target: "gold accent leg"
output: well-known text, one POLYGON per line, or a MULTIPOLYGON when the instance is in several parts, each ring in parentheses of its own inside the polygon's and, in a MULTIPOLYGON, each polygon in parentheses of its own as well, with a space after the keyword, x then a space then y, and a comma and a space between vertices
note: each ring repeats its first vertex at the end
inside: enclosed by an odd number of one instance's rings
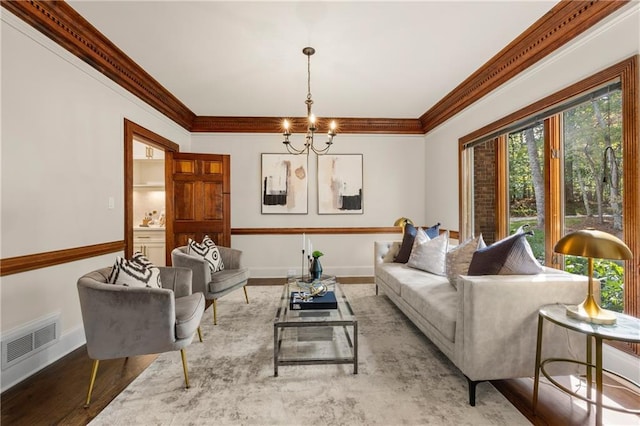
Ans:
POLYGON ((189 383, 188 372, 185 349, 180 349, 182 361, 184 374, 185 378, 186 388, 190 387, 189 383))
POLYGON ((198 326, 197 330, 199 338, 199 341, 202 342, 203 342, 202 334, 200 326, 199 328, 198 326))
POLYGON ((213 299, 213 321, 214 325, 217 325, 217 299, 213 299))
MULTIPOLYGON (((586 339, 586 375, 586 385, 587 383, 586 394, 587 397, 590 401, 592 398, 592 387, 593 381, 592 370, 593 366, 592 359, 592 345, 593 343, 590 335, 587 334, 586 339)), ((591 413, 592 404, 588 402, 587 407, 587 412, 591 413)))
POLYGON ((88 408, 90 403, 93 388, 99 365, 99 360, 94 360, 92 370, 89 387, 87 395, 86 404, 85 402, 84 408, 88 408))
POLYGON ((246 286, 243 287, 246 303, 249 304, 248 296, 246 286))
POLYGON ((535 373, 533 393, 532 410, 535 416, 537 406, 538 398, 539 385, 540 375, 541 351, 542 346, 543 328, 543 324, 544 318, 539 314, 538 318, 537 339, 536 349, 535 366, 535 373))
POLYGON ((601 426, 603 419, 603 394, 602 396, 603 389, 602 378, 603 380, 602 355, 602 338, 596 336, 595 339, 596 363, 596 369, 595 373, 596 377, 596 426, 601 426))

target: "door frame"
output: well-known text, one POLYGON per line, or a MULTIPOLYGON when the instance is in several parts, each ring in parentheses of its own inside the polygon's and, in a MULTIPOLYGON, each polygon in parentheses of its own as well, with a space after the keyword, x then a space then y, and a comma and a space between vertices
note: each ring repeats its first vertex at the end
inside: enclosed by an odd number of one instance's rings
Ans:
MULTIPOLYGON (((134 165, 133 152, 133 144, 135 139, 167 152, 179 152, 179 145, 125 118, 124 121, 124 237, 125 245, 124 252, 126 258, 130 258, 133 253, 133 169, 134 165)), ((167 155, 165 155, 165 171, 167 162, 167 155)), ((165 192, 165 206, 167 202, 166 191, 165 192)), ((167 248, 165 245, 165 257, 167 248)))

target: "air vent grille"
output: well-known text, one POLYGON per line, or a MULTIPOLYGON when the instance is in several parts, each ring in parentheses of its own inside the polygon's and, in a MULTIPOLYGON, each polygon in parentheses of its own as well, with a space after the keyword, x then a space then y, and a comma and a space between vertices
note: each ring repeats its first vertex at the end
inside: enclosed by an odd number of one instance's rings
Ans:
POLYGON ((30 323, 8 333, 2 337, 2 368, 3 370, 33 355, 58 341, 59 337, 59 314, 54 314, 30 323))

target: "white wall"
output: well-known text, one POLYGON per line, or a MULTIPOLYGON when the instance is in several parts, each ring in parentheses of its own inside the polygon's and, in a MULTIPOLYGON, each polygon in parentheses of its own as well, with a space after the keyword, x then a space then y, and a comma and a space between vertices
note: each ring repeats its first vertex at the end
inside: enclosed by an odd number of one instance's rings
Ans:
MULTIPOLYGON (((2 67, 1 82, 2 121, 1 140, 1 258, 5 258, 114 241, 123 240, 124 166, 124 117, 129 119, 189 149, 190 137, 189 133, 48 39, 3 8, 1 26, 2 67), (115 208, 108 209, 108 199, 114 197, 115 208)), ((0 287, 1 311, 1 330, 3 334, 34 320, 55 312, 61 313, 61 342, 49 348, 38 358, 46 365, 84 342, 76 285, 77 278, 88 271, 110 264, 115 254, 3 277, 0 287)), ((2 373, 2 391, 31 371, 30 362, 22 362, 2 373)))
MULTIPOLYGON (((319 215, 317 207, 317 155, 309 155, 308 215, 261 215, 261 153, 281 153, 285 151, 280 134, 193 134, 191 144, 193 152, 231 154, 231 194, 232 228, 283 228, 344 227, 390 227, 398 217, 405 216, 422 225, 425 217, 423 199, 425 191, 423 135, 338 135, 331 150, 335 154, 363 153, 363 215, 319 215)), ((232 236, 232 246, 243 250, 243 263, 251 269, 252 277, 283 277, 291 268, 301 269, 301 236, 284 235, 232 236)), ((399 238, 399 235, 310 235, 314 248, 322 251, 326 255, 321 259, 325 272, 351 276, 373 276, 373 240, 399 238)), ((291 138, 299 145, 302 134, 291 138)))
POLYGON ((426 169, 426 219, 429 223, 438 220, 443 221, 443 226, 452 229, 459 229, 458 220, 458 139, 472 132, 582 79, 640 52, 640 3, 634 2, 611 16, 602 23, 581 36, 526 72, 494 91, 455 116, 426 135, 425 160, 430 165, 426 169), (432 161, 435 157, 439 161, 432 161))
MULTIPOLYGON (((457 163, 458 139, 480 128, 602 70, 640 52, 640 3, 634 2, 608 18, 603 22, 522 75, 499 88, 426 135, 425 162, 434 158, 441 159, 426 168, 426 222, 441 220, 446 228, 458 229, 458 167, 452 166, 457 163), (440 219, 452 219, 452 223, 440 219)), ((637 360, 613 348, 608 347, 604 358, 605 366, 637 382, 640 378, 637 360)))

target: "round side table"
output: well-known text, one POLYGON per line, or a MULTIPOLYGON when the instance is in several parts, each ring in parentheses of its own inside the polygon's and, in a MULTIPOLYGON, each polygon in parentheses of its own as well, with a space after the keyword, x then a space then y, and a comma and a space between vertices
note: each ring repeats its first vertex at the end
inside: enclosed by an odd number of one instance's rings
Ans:
POLYGON ((640 414, 640 410, 629 410, 619 407, 603 405, 602 398, 602 373, 605 371, 637 386, 634 381, 602 368, 602 341, 607 340, 640 343, 640 319, 623 314, 615 313, 616 319, 616 324, 610 325, 603 325, 586 322, 566 315, 566 306, 562 304, 544 305, 539 311, 537 338, 535 374, 533 396, 533 411, 536 411, 540 373, 544 375, 552 384, 564 392, 596 406, 596 425, 602 425, 602 408, 633 414, 640 414), (586 362, 563 358, 553 358, 541 359, 543 324, 545 320, 549 321, 557 325, 586 335, 586 362), (555 362, 566 362, 580 364, 586 366, 587 392, 586 398, 565 387, 552 378, 545 370, 545 365, 555 362), (595 369, 596 391, 595 400, 591 399, 592 369, 595 369), (592 347, 595 339, 595 364, 592 363, 592 347))

